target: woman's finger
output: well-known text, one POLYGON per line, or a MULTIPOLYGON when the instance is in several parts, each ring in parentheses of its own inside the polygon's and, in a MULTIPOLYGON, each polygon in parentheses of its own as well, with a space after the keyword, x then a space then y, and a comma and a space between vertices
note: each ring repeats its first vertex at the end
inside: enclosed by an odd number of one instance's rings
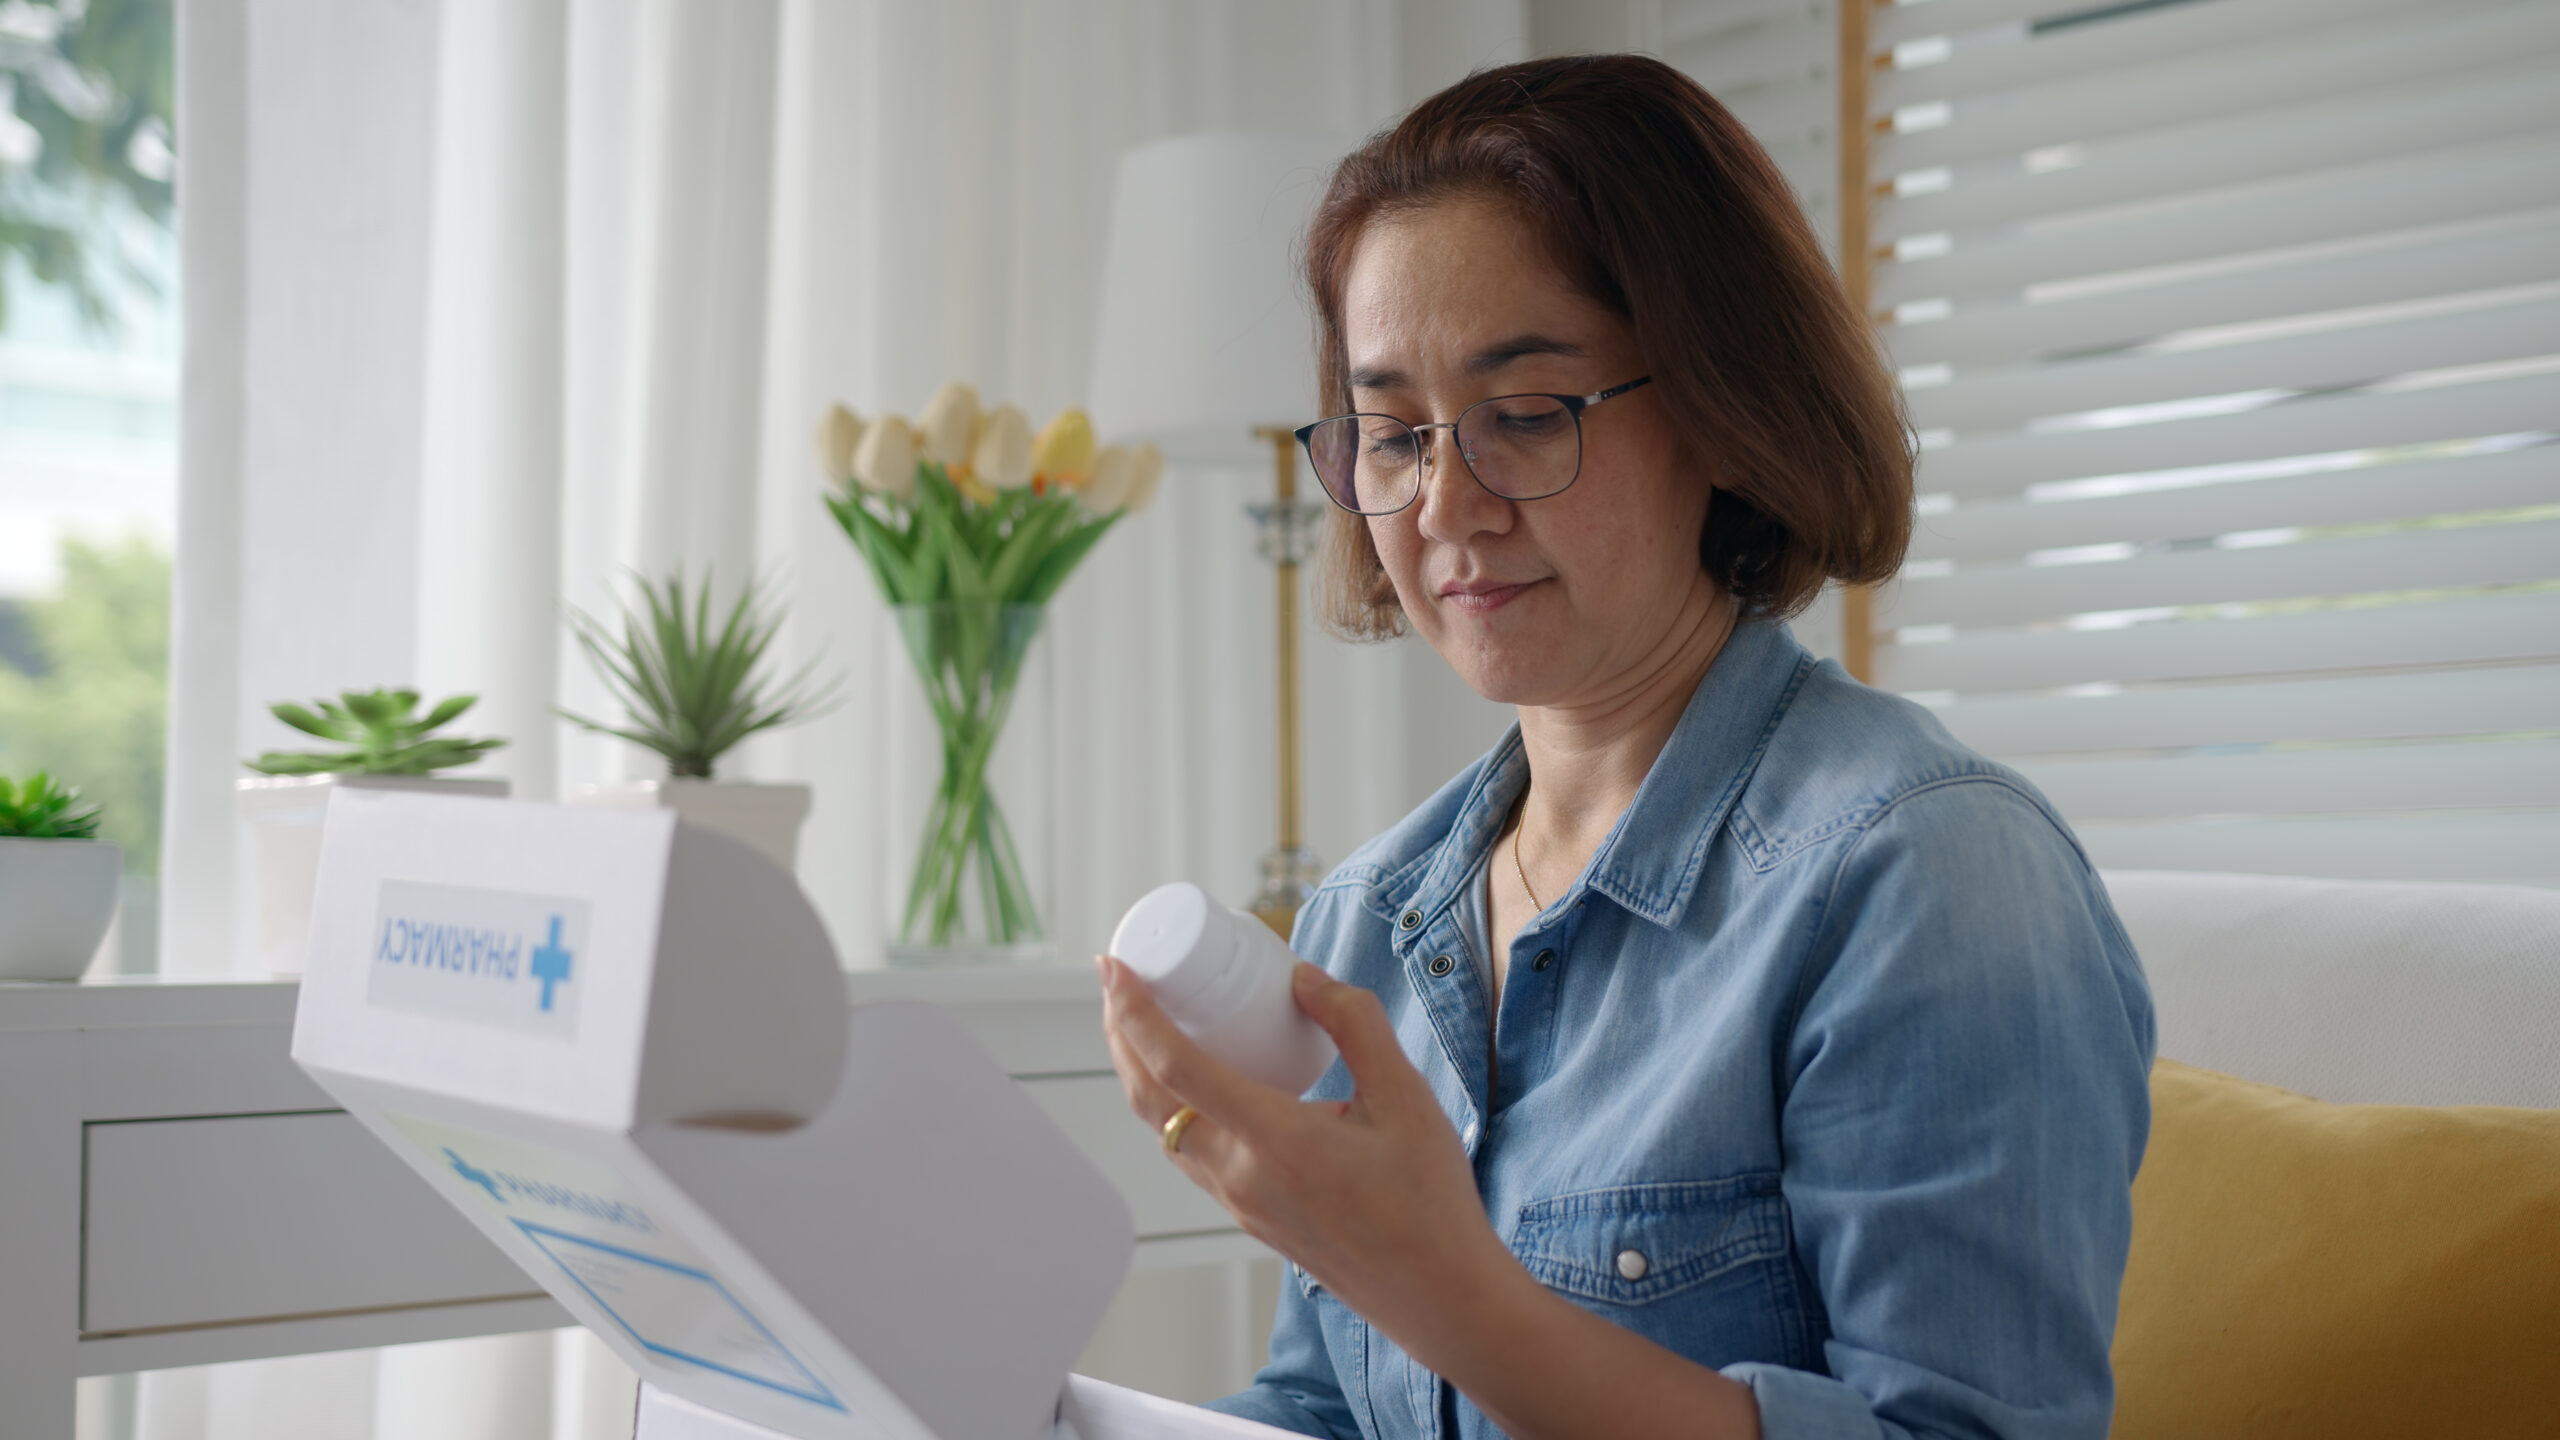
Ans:
POLYGON ((1105 1008, 1103 1030, 1114 1068, 1122 1082, 1133 1113, 1148 1125, 1160 1127, 1183 1103, 1164 1087, 1129 1042, 1123 1028, 1119 1007, 1112 1002, 1108 989, 1108 960, 1097 956, 1098 966, 1106 976, 1105 1008))
POLYGON ((1364 1103, 1389 1095, 1405 1097, 1419 1077, 1374 992, 1335 980, 1319 967, 1301 961, 1292 975, 1294 997, 1302 1011, 1333 1039, 1364 1103))
POLYGON ((1200 1047, 1157 1006, 1144 983, 1116 959, 1104 958, 1106 1020, 1111 1021, 1118 1043, 1127 1045, 1133 1061, 1180 1104, 1189 1104, 1207 1116, 1215 1116, 1229 1130, 1248 1137, 1281 1125, 1296 1108, 1295 1099, 1244 1076, 1200 1047))

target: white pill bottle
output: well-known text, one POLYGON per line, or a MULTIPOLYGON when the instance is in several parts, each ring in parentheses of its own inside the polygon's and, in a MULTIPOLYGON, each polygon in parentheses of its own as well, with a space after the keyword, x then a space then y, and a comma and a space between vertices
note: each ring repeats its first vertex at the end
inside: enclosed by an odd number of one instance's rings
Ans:
POLYGON ((1313 1086, 1338 1056, 1334 1041, 1296 1006, 1290 974, 1297 958, 1279 936, 1254 916, 1217 904, 1198 885, 1176 881, 1146 893, 1124 916, 1110 941, 1110 953, 1148 983, 1156 1001, 1186 1034, 1244 1075, 1296 1095, 1313 1086))

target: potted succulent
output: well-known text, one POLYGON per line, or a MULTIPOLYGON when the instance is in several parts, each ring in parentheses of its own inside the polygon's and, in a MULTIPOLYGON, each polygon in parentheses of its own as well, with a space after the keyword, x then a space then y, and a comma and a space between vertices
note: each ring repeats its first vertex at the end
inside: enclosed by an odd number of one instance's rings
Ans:
POLYGON ((18 783, 0 777, 0 980, 77 980, 87 967, 114 918, 122 866, 120 846, 97 838, 99 808, 81 800, 76 789, 57 786, 41 771, 18 783))
POLYGON ((509 794, 503 777, 453 777, 438 773, 472 763, 507 742, 492 738, 466 738, 436 733, 476 704, 476 695, 454 695, 418 715, 418 691, 374 689, 316 701, 311 707, 283 701, 270 706, 270 713, 291 728, 332 743, 333 748, 266 752, 244 764, 257 775, 238 781, 238 804, 252 831, 257 894, 257 954, 268 970, 296 972, 300 967, 317 873, 321 825, 330 792, 336 788, 399 789, 493 798, 509 794))
POLYGON ((743 841, 787 870, 795 868, 798 837, 811 803, 805 784, 771 784, 718 778, 714 772, 723 754, 752 735, 815 717, 833 704, 838 686, 812 684, 813 664, 778 683, 765 665, 781 621, 753 583, 715 620, 709 574, 698 588, 689 587, 681 573, 658 582, 638 581, 639 605, 623 604, 616 627, 573 608, 568 619, 575 639, 624 710, 627 722, 616 726, 562 709, 563 717, 590 731, 616 736, 657 754, 665 763, 665 776, 582 786, 571 795, 571 803, 672 808, 686 820, 743 841))

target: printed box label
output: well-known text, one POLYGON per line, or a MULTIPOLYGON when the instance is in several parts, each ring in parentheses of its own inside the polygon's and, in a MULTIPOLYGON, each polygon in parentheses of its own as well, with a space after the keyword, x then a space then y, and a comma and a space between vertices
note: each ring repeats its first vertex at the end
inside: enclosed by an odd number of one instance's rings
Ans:
POLYGON ((575 1038, 582 987, 579 967, 587 947, 588 907, 583 900, 391 879, 383 883, 369 945, 367 1004, 565 1039, 575 1038))

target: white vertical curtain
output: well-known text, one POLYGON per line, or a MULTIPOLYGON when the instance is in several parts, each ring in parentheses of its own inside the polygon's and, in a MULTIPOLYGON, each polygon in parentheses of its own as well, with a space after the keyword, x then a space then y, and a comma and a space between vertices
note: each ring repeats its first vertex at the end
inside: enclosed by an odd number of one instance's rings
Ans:
MULTIPOLYGON (((850 965, 876 964, 899 829, 889 789, 910 679, 866 574, 818 505, 808 434, 826 402, 912 414, 940 381, 960 377, 1039 416, 1083 397, 1113 164, 1127 146, 1199 129, 1369 129, 1466 69, 1526 53, 1521 0, 1072 0, 192 0, 179 11, 186 348, 163 970, 229 974, 242 964, 244 842, 231 807, 239 758, 285 739, 265 704, 385 683, 482 695, 465 728, 510 737, 490 765, 530 799, 648 767, 625 746, 570 729, 553 712, 608 704, 561 631, 563 605, 603 610, 627 572, 773 576, 790 605, 783 646, 848 676, 847 703, 820 721, 752 743, 735 773, 815 785, 799 874, 850 965)), ((1178 876, 1242 898, 1272 837, 1271 588, 1240 507, 1269 483, 1263 470, 1182 470, 1088 562, 1052 611, 1064 844, 1052 926, 1069 956, 1091 952, 1130 895, 1178 876)), ((605 1434, 611 1367, 542 1336, 155 1376, 141 1407, 150 1438, 605 1434)), ((1308 829, 1331 859, 1392 820, 1488 742, 1503 722, 1414 646, 1350 648, 1307 638, 1308 829)))

